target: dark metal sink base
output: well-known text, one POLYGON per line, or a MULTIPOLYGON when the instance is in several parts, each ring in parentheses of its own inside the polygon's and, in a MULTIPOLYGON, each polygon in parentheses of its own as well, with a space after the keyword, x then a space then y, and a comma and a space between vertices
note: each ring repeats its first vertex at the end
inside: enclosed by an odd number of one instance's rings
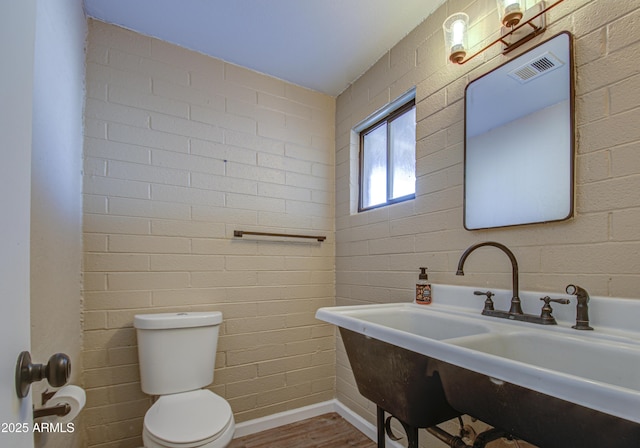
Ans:
POLYGON ((564 448, 568 447, 595 448, 611 447, 622 448, 637 448, 640 443, 640 424, 613 416, 513 384, 494 380, 483 374, 478 373, 441 361, 433 360, 429 367, 440 373, 447 400, 450 405, 462 413, 467 414, 528 442, 544 448, 564 448))
POLYGON ((467 414, 515 437, 544 448, 601 448, 611 446, 618 448, 639 448, 640 424, 604 413, 506 382, 494 380, 487 376, 386 343, 340 327, 341 334, 360 394, 378 406, 378 448, 384 448, 385 412, 390 414, 401 422, 409 439, 409 448, 418 448, 418 428, 429 428, 462 415, 467 414))
POLYGON ((410 442, 409 448, 418 447, 417 428, 427 428, 460 416, 461 413, 452 408, 446 400, 438 372, 428 373, 432 358, 386 343, 346 329, 339 328, 360 394, 378 406, 378 448, 384 448, 384 412, 389 413, 403 424, 410 442))
POLYGON ((425 356, 363 335, 340 327, 341 334, 357 385, 359 392, 364 396, 398 419, 418 428, 427 428, 459 416, 462 414, 452 408, 446 400, 438 372, 428 373, 430 365, 434 360, 425 356))

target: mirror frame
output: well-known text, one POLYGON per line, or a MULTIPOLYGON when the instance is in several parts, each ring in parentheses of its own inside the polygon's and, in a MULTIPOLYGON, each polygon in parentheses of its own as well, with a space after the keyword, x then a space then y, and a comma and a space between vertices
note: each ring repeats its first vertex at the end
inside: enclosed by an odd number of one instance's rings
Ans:
MULTIPOLYGON (((526 225, 556 222, 567 220, 573 217, 575 204, 575 138, 576 134, 575 129, 575 77, 573 35, 568 31, 563 31, 529 49, 468 83, 465 89, 464 104, 464 163, 463 200, 463 224, 465 229, 469 231, 512 227, 526 225), (569 157, 570 155, 569 168, 570 183, 569 192, 569 209, 568 214, 557 219, 535 221, 501 225, 482 227, 468 227, 467 222, 467 166, 468 162, 467 147, 467 117, 468 109, 467 102, 468 88, 476 82, 484 78, 507 65, 512 64, 517 67, 518 62, 539 47, 562 35, 568 36, 568 47, 569 59, 567 63, 569 70, 569 116, 570 125, 569 136, 570 140, 569 157)), ((543 177, 540 181, 544 181, 543 177)))

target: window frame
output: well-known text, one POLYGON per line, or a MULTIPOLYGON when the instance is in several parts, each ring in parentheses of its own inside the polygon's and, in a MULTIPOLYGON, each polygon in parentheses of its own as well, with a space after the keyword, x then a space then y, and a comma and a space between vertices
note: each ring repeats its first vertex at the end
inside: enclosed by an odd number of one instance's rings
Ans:
MULTIPOLYGON (((392 176, 390 172, 392 168, 391 157, 390 132, 391 127, 390 123, 410 110, 416 108, 415 96, 413 95, 406 101, 401 103, 396 107, 392 109, 381 118, 359 131, 359 177, 358 182, 359 186, 358 203, 358 212, 362 212, 410 200, 416 197, 415 192, 410 194, 395 198, 389 198, 392 191, 392 176), (386 153, 387 159, 386 169, 387 195, 386 201, 381 203, 366 207, 362 207, 364 191, 363 185, 364 157, 364 140, 366 135, 384 124, 387 125, 386 153)), ((415 140, 413 145, 418 145, 415 140)), ((416 139, 414 134, 414 140, 416 139)))

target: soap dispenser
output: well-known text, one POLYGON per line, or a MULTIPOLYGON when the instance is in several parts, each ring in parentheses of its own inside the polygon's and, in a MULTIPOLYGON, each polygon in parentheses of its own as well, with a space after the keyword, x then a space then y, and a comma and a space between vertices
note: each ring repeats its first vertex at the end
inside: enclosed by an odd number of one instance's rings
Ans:
POLYGON ((426 272, 427 268, 425 267, 420 267, 420 272, 418 280, 416 284, 416 304, 424 304, 426 305, 431 304, 432 300, 431 289, 431 285, 428 280, 428 276, 426 272))

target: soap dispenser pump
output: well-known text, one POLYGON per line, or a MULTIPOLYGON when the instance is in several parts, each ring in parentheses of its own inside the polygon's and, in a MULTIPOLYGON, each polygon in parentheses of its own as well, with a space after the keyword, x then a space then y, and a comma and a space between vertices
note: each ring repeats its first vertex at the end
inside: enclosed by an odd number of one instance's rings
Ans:
POLYGON ((425 267, 420 267, 420 272, 418 280, 416 284, 416 304, 431 304, 432 300, 431 289, 431 285, 428 280, 428 276, 426 272, 427 268, 425 267))

